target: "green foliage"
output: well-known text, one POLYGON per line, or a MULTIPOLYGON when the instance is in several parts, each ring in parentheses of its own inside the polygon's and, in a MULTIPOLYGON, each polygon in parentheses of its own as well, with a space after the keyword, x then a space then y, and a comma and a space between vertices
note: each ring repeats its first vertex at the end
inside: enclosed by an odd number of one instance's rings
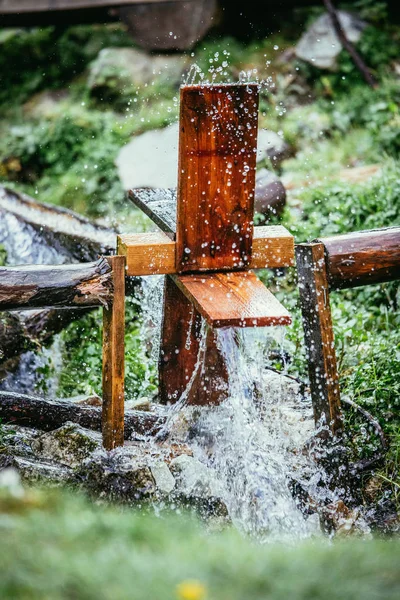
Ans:
POLYGON ((372 178, 364 184, 353 184, 338 182, 333 182, 314 187, 305 188, 300 195, 302 203, 302 220, 296 219, 290 222, 291 217, 288 215, 290 230, 295 234, 297 241, 306 241, 318 237, 366 229, 370 229, 400 224, 400 164, 392 162, 382 169, 381 175, 372 178))
MULTIPOLYGON (((61 397, 68 397, 81 394, 102 394, 102 313, 100 310, 91 312, 72 324, 62 332, 63 348, 63 369, 59 375, 58 388, 57 394, 61 397)), ((156 375, 149 364, 149 359, 146 348, 140 334, 140 316, 137 301, 133 298, 127 298, 126 305, 125 350, 125 383, 126 395, 128 399, 137 397, 139 395, 152 395, 156 388, 155 381, 156 375)))
POLYGON ((0 571, 0 594, 2 598, 53 600, 78 598, 82 600, 150 600, 242 600, 246 599, 297 600, 373 600, 377 599, 398 600, 400 589, 400 575, 398 567, 399 541, 355 539, 333 541, 318 539, 293 545, 256 545, 233 529, 206 533, 200 523, 188 515, 163 513, 159 516, 92 505, 78 496, 71 497, 54 490, 43 491, 31 489, 16 496, 3 491, 0 496, 0 571))
POLYGON ((81 25, 66 29, 51 27, 16 30, 14 35, 4 36, 5 40, 0 42, 0 68, 2 84, 0 90, 0 104, 7 108, 12 97, 13 104, 24 102, 30 95, 45 88, 56 89, 67 84, 70 79, 81 73, 90 60, 94 58, 103 47, 114 46, 132 45, 132 40, 120 25, 105 26, 87 25, 81 25))
POLYGON ((0 244, 0 266, 5 266, 7 262, 7 252, 3 244, 0 244))

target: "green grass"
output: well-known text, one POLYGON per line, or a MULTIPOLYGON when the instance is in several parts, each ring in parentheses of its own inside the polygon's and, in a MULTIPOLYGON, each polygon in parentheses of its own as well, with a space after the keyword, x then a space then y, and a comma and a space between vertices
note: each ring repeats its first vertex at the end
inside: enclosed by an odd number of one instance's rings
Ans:
POLYGON ((163 513, 158 518, 154 513, 142 514, 126 509, 95 507, 82 498, 69 496, 53 491, 28 490, 21 499, 0 493, 0 598, 37 600, 78 599, 83 600, 148 600, 152 598, 159 600, 311 600, 376 600, 397 600, 400 594, 400 572, 398 568, 400 540, 364 539, 336 540, 318 539, 293 545, 258 545, 241 537, 237 531, 229 528, 220 532, 207 529, 190 515, 163 513))

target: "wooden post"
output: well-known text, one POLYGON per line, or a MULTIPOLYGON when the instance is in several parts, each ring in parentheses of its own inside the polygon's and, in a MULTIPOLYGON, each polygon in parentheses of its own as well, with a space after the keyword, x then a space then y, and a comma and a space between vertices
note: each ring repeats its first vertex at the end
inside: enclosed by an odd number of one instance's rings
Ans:
POLYGON ((106 449, 110 450, 118 446, 122 446, 124 442, 124 355, 125 347, 124 343, 125 327, 125 256, 113 256, 108 259, 113 271, 113 298, 111 303, 103 312, 103 397, 102 424, 103 444, 106 449))
POLYGON ((187 402, 195 405, 216 404, 220 402, 227 389, 227 374, 225 362, 216 345, 216 334, 210 327, 204 332, 205 338, 201 348, 202 321, 201 314, 194 305, 179 288, 170 276, 166 276, 161 345, 159 361, 160 397, 163 403, 174 403, 180 399, 185 390, 187 390, 187 402))
POLYGON ((315 420, 318 425, 322 419, 334 434, 338 432, 341 427, 340 402, 340 393, 334 344, 334 338, 329 299, 329 292, 324 253, 324 245, 320 243, 298 244, 295 249, 296 255, 300 298, 308 363, 312 400, 315 420))
POLYGON ((226 84, 209 86, 182 86, 180 92, 180 127, 177 205, 176 260, 177 272, 193 272, 207 270, 241 270, 250 264, 252 250, 258 111, 258 89, 256 84, 226 84))

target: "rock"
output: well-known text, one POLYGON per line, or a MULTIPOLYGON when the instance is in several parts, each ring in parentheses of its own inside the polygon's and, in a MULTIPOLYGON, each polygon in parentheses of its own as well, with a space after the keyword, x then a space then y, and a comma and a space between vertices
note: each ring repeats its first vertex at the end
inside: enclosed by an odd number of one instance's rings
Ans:
POLYGON ((255 211, 267 217, 273 216, 280 216, 282 213, 286 203, 286 191, 284 185, 274 173, 264 168, 257 172, 256 178, 255 195, 255 211))
POLYGON ((107 453, 104 449, 96 451, 81 467, 80 472, 84 487, 96 497, 100 497, 110 501, 126 502, 130 504, 135 504, 145 500, 149 500, 156 494, 156 484, 147 460, 143 460, 143 454, 138 454, 137 447, 127 447, 116 449, 107 453))
POLYGON ((13 425, 3 425, 2 427, 4 434, 2 440, 2 446, 4 446, 6 453, 29 457, 33 455, 32 444, 41 434, 41 432, 35 429, 13 425))
POLYGON ((60 399, 59 400, 72 402, 72 403, 85 406, 98 406, 98 407, 102 406, 102 398, 96 394, 88 395, 83 395, 77 395, 77 396, 60 399))
POLYGON ((48 119, 58 115, 64 110, 65 105, 65 101, 68 97, 68 90, 61 89, 61 90, 44 91, 36 94, 23 105, 24 116, 31 118, 43 118, 48 119))
MULTIPOLYGON (((324 13, 314 21, 310 27, 302 36, 296 46, 296 56, 301 59, 317 67, 325 69, 333 70, 337 67, 336 59, 342 50, 342 46, 336 34, 330 17, 328 13, 324 13)), ((339 20, 347 38, 350 42, 357 43, 366 24, 366 23, 356 16, 344 11, 338 11, 339 20)))
POLYGON ((150 465, 151 473, 155 481, 156 486, 159 493, 163 495, 168 495, 174 490, 175 486, 175 480, 172 474, 167 465, 162 461, 160 460, 150 465))
POLYGON ((91 91, 108 89, 113 93, 122 91, 129 92, 132 88, 141 87, 156 81, 161 84, 167 84, 172 87, 180 83, 188 61, 187 57, 180 55, 152 55, 140 50, 132 48, 104 48, 90 66, 87 84, 91 91))
POLYGON ((144 397, 139 399, 133 400, 129 400, 125 402, 125 411, 129 410, 133 410, 150 411, 152 407, 151 405, 151 401, 148 397, 144 397))
MULTIPOLYGON (((30 458, 18 456, 9 457, 5 466, 3 462, 4 467, 11 467, 17 470, 24 481, 31 483, 45 483, 49 485, 62 485, 74 482, 75 478, 74 471, 69 467, 50 461, 40 461, 36 458, 30 458)), ((2 467, 0 463, 0 470, 2 467)))
POLYGON ((80 466, 83 460, 87 458, 97 449, 101 446, 101 434, 82 427, 74 423, 68 422, 60 428, 42 435, 32 443, 33 450, 41 456, 47 457, 74 468, 80 466))
POLYGON ((258 130, 257 149, 257 162, 261 162, 262 160, 269 159, 274 168, 278 168, 283 160, 291 156, 293 152, 291 148, 280 135, 273 131, 261 128, 258 130))
POLYGON ((217 0, 209 0, 183 1, 171 0, 167 2, 146 2, 125 6, 121 6, 118 10, 120 17, 127 23, 129 31, 137 44, 149 50, 185 50, 189 49, 204 36, 212 24, 217 7, 217 0))
POLYGON ((116 164, 122 185, 125 190, 138 187, 165 188, 175 188, 177 184, 178 146, 179 126, 177 122, 167 127, 147 132, 135 137, 120 150, 116 160, 116 164))

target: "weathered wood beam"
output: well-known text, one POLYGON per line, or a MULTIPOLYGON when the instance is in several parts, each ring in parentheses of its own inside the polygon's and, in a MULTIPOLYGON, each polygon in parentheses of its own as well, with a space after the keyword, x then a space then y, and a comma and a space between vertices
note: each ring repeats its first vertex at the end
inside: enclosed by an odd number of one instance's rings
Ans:
POLYGON ((298 281, 310 382, 312 400, 315 420, 317 424, 325 423, 333 433, 338 432, 342 424, 340 410, 340 392, 337 369, 331 313, 329 299, 329 289, 325 264, 324 247, 322 243, 311 243, 296 245, 296 258, 298 274, 298 281))
MULTIPOLYGON (((23 13, 28 12, 28 13, 44 11, 73 10, 87 8, 93 8, 94 5, 98 7, 102 6, 108 7, 124 5, 156 3, 163 2, 169 2, 172 0, 96 0, 94 3, 93 0, 37 0, 33 3, 32 0, 18 0, 18 5, 14 2, 10 2, 10 0, 0 0, 0 14, 4 14, 23 13)), ((184 0, 174 0, 175 2, 184 0)))
POLYGON ((287 311, 252 271, 240 271, 240 272, 193 274, 176 275, 172 277, 176 284, 192 303, 212 328, 231 327, 258 327, 291 324, 291 317, 287 311))
MULTIPOLYGON (((160 231, 148 233, 126 234, 118 236, 118 254, 126 256, 128 276, 141 276, 155 274, 171 274, 176 273, 176 243, 169 238, 164 232, 160 231)), ((282 268, 294 265, 294 239, 284 226, 255 226, 253 232, 252 258, 249 265, 251 269, 268 268, 282 268)))
POLYGON ((111 269, 106 259, 102 258, 96 262, 80 264, 49 266, 35 266, 26 265, 18 267, 0 267, 0 310, 18 310, 30 308, 65 307, 106 306, 112 295, 112 278, 111 269))
POLYGON ((177 273, 216 270, 240 270, 249 265, 251 259, 253 226, 256 159, 258 124, 258 86, 254 84, 181 85, 180 92, 180 126, 178 168, 176 250, 176 269, 177 273))
MULTIPOLYGON (((25 427, 37 428, 44 431, 50 431, 58 428, 70 421, 90 429, 100 431, 102 427, 102 407, 85 406, 64 400, 52 401, 37 397, 17 393, 0 391, 0 418, 3 423, 9 423, 25 427)), ((152 433, 157 433, 166 420, 164 414, 141 411, 127 411, 124 418, 125 425, 124 429, 125 439, 130 439, 137 435, 142 435, 152 433)))
POLYGON ((114 256, 107 259, 112 269, 113 293, 112 303, 103 310, 103 416, 102 424, 103 444, 106 449, 110 450, 123 444, 124 440, 124 362, 125 344, 124 340, 125 334, 125 256, 114 256))
POLYGON ((324 244, 328 281, 331 289, 348 288, 400 279, 400 226, 376 230, 370 230, 322 238, 316 241, 324 244))
POLYGON ((218 404, 226 397, 228 386, 227 370, 224 359, 216 344, 216 334, 210 327, 202 333, 202 319, 201 315, 193 304, 183 293, 175 283, 168 275, 165 279, 165 295, 159 362, 159 373, 160 399, 162 403, 175 403, 181 399, 185 392, 185 399, 188 404, 202 405, 218 404))

